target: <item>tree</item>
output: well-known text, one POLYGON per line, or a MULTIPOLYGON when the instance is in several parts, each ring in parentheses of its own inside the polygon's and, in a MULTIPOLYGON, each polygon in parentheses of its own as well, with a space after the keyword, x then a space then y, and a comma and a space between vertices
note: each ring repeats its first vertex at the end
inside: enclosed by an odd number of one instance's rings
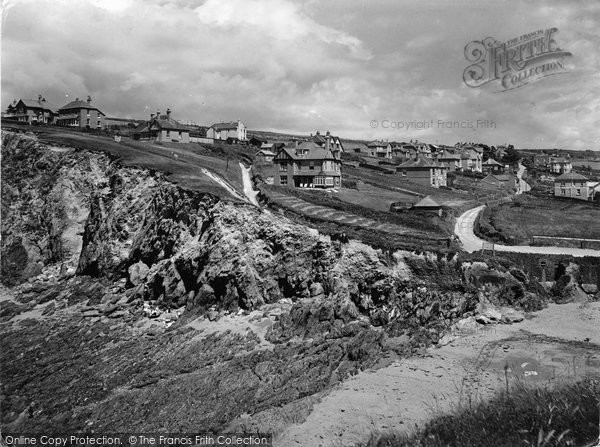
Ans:
POLYGON ((521 156, 517 150, 515 149, 513 145, 509 145, 502 159, 502 163, 503 162, 506 164, 512 165, 517 163, 521 157, 521 156))

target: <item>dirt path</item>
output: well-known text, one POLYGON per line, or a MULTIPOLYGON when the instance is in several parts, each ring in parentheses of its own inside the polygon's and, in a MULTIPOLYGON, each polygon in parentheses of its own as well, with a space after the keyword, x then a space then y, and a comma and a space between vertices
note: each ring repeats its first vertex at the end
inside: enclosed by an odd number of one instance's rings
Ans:
MULTIPOLYGON (((483 205, 478 207, 470 209, 457 218, 455 226, 455 233, 461 241, 464 250, 471 253, 482 249, 484 243, 491 247, 492 243, 483 240, 476 236, 473 229, 477 217, 486 205, 483 205)), ((498 244, 493 244, 495 251, 526 253, 570 255, 577 257, 589 256, 594 257, 600 257, 600 250, 573 248, 568 247, 532 246, 510 246, 498 244)))
POLYGON ((243 189, 244 193, 250 202, 256 206, 260 206, 256 198, 259 192, 254 190, 252 184, 250 173, 251 167, 246 167, 243 163, 239 162, 239 164, 242 174, 243 189))
POLYGON ((365 442, 373 430, 410 430, 428 420, 435 412, 448 410, 460 402, 467 404, 489 396, 496 390, 505 388, 505 366, 508 366, 509 387, 516 380, 542 384, 570 380, 591 374, 600 376, 600 303, 552 305, 520 323, 512 325, 482 326, 457 334, 456 340, 443 347, 429 349, 425 356, 401 360, 379 370, 362 372, 334 388, 314 409, 305 422, 289 427, 275 442, 275 446, 349 446, 365 442))

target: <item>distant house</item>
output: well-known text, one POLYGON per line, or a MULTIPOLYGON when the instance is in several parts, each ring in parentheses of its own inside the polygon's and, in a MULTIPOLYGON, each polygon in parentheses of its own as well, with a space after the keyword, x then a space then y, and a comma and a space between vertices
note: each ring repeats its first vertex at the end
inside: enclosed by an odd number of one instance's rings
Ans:
POLYGON ((392 157, 392 152, 390 143, 382 141, 374 141, 366 145, 368 149, 370 156, 375 157, 391 159, 392 157))
POLYGON ((533 166, 535 168, 542 169, 546 169, 548 166, 550 160, 550 156, 543 152, 538 154, 534 154, 532 158, 533 166))
POLYGON ((509 174, 489 174, 478 182, 483 187, 487 187, 491 189, 502 189, 506 190, 510 192, 516 192, 518 187, 518 179, 515 175, 509 174))
POLYGON ((554 181, 554 195, 557 197, 565 197, 580 200, 591 201, 595 199, 595 194, 599 192, 599 182, 590 182, 585 176, 572 172, 559 175, 554 181))
POLYGON ((438 187, 443 186, 447 186, 447 167, 420 154, 415 159, 407 161, 399 165, 396 169, 401 175, 403 177, 410 181, 428 186, 438 187))
POLYGON ((345 152, 350 153, 361 154, 368 155, 369 153, 368 147, 364 144, 359 142, 353 142, 351 143, 346 143, 345 148, 345 152))
POLYGON ((260 138, 255 135, 252 135, 248 141, 248 143, 252 146, 258 147, 260 148, 263 144, 267 143, 267 140, 265 139, 260 138))
POLYGON ((402 161, 406 161, 412 159, 414 159, 417 154, 417 148, 410 143, 400 142, 391 142, 390 144, 392 153, 392 157, 394 157, 402 161))
POLYGON ((274 185, 281 186, 289 186, 299 188, 334 188, 341 187, 342 182, 341 169, 341 161, 327 146, 323 147, 312 141, 300 143, 295 147, 284 147, 279 150, 274 158, 274 185))
POLYGON ((482 163, 482 169, 484 173, 489 174, 503 174, 505 171, 505 166, 495 160, 491 158, 482 163))
POLYGON ((8 107, 6 113, 2 115, 2 118, 8 120, 31 124, 49 124, 53 123, 59 108, 47 102, 46 99, 39 95, 37 100, 31 99, 24 99, 14 100, 8 107))
POLYGON ((167 109, 166 115, 162 115, 158 112, 150 115, 150 120, 145 124, 138 127, 133 134, 134 139, 139 140, 153 140, 157 142, 165 142, 190 143, 190 131, 188 127, 182 125, 171 117, 171 110, 167 109))
POLYGON ((275 156, 275 153, 270 150, 264 149, 260 149, 255 155, 255 160, 269 163, 267 162, 272 162, 275 156))
POLYGON ((105 127, 105 114, 99 110, 96 106, 92 105, 92 99, 89 95, 86 101, 82 101, 78 98, 62 107, 58 111, 58 116, 55 121, 58 126, 83 128, 101 128, 105 127))
POLYGON ((461 168, 463 171, 482 172, 482 165, 483 151, 481 148, 474 146, 465 146, 460 149, 461 157, 461 168))
POLYGON ((331 135, 329 130, 325 135, 320 134, 320 131, 317 131, 315 135, 312 137, 312 141, 321 147, 325 147, 329 140, 329 147, 332 152, 339 157, 342 152, 344 152, 344 148, 342 143, 339 137, 331 135))
POLYGON ((566 158, 562 157, 549 157, 548 168, 552 173, 556 173, 560 174, 569 173, 572 171, 572 165, 570 160, 566 158))
POLYGON ((247 131, 246 127, 242 121, 239 120, 236 122, 218 123, 211 125, 207 131, 207 137, 215 140, 216 141, 226 141, 229 139, 230 142, 236 141, 243 142, 247 142, 247 131))
POLYGON ((461 169, 461 155, 453 152, 448 149, 443 149, 442 151, 437 153, 435 157, 438 163, 442 164, 448 168, 449 172, 452 172, 461 169))

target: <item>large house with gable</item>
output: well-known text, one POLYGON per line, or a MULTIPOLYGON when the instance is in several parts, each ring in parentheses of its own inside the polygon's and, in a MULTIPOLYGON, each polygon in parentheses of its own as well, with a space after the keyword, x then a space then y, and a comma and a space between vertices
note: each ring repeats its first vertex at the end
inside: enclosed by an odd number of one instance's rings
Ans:
POLYGON ((190 143, 190 129, 177 121, 171 117, 171 110, 167 108, 166 115, 162 115, 158 112, 150 115, 150 121, 138 127, 134 132, 133 137, 137 140, 153 140, 157 142, 165 142, 190 143))
POLYGON ((447 175, 448 167, 429 158, 422 154, 418 154, 415 159, 407 161, 397 166, 396 170, 403 177, 410 181, 424 185, 434 187, 447 186, 447 175))
POLYGON ((274 185, 301 188, 340 188, 342 183, 341 166, 341 160, 331 149, 327 143, 323 147, 312 141, 307 141, 299 144, 294 147, 290 146, 282 147, 277 153, 273 160, 274 166, 274 185))
POLYGON ((92 104, 92 99, 89 95, 86 101, 79 100, 78 98, 62 107, 58 110, 58 117, 54 120, 58 126, 69 127, 74 127, 82 129, 99 129, 105 127, 105 114, 92 104))
POLYGON ((232 122, 216 123, 209 127, 206 134, 207 138, 211 138, 215 141, 224 141, 245 142, 248 140, 247 135, 247 128, 241 120, 236 121, 238 122, 232 122))
POLYGON ((54 118, 58 113, 58 107, 51 104, 40 94, 37 99, 23 99, 15 100, 7 107, 7 111, 1 118, 22 123, 35 124, 50 124, 54 122, 54 118))
POLYGON ((338 136, 331 135, 330 131, 327 131, 325 135, 322 135, 318 130, 315 135, 312 137, 312 141, 318 145, 322 147, 329 145, 330 150, 339 158, 344 150, 343 144, 338 136))
POLYGON ((554 196, 557 197, 570 198, 579 200, 590 201, 594 200, 595 196, 600 193, 600 182, 594 182, 588 181, 588 178, 580 174, 573 172, 568 172, 556 177, 554 181, 554 196))

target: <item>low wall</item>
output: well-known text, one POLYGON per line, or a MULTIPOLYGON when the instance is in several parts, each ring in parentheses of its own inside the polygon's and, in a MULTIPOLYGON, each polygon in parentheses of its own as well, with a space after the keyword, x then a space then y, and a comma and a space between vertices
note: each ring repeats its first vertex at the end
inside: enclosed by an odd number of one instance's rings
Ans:
POLYGON ((600 240, 596 239, 572 238, 559 237, 543 236, 533 236, 532 239, 531 245, 538 246, 546 246, 569 247, 591 249, 600 249, 600 240))

